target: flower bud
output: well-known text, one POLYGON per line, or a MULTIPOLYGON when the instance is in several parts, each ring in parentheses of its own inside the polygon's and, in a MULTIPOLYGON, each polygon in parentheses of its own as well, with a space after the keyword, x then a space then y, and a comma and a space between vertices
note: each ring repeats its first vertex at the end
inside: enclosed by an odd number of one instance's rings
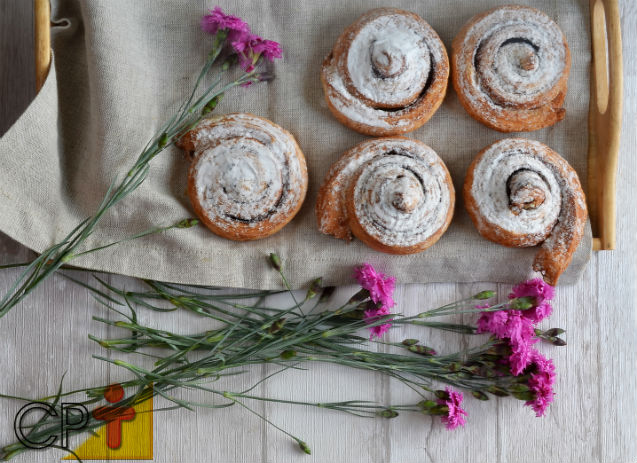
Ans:
POLYGON ((561 338, 557 337, 550 337, 548 341, 553 345, 558 346, 565 346, 567 345, 566 341, 561 338))
POLYGON ((558 328, 552 328, 550 329, 545 331, 542 333, 546 336, 553 337, 558 336, 566 332, 564 329, 558 328))
POLYGON ((286 350, 282 352, 281 351, 280 357, 285 360, 289 360, 293 358, 297 355, 296 351, 292 350, 286 350))
POLYGON ((300 441, 297 441, 300 448, 303 452, 309 455, 311 455, 311 450, 309 446, 305 442, 298 440, 300 441))
POLYGON ((349 299, 348 304, 351 304, 361 302, 367 300, 370 296, 370 292, 366 289, 361 289, 349 299))
POLYGON ((531 401, 535 399, 535 395, 534 393, 530 391, 525 391, 527 392, 516 392, 512 393, 513 397, 514 397, 519 400, 527 401, 531 401))
POLYGON ((160 137, 157 143, 159 149, 161 149, 165 147, 168 143, 169 139, 168 134, 164 132, 160 137))
POLYGON ((378 310, 383 307, 381 302, 375 302, 371 300, 368 300, 364 305, 364 310, 374 311, 378 310))
POLYGON ((482 300, 489 299, 495 296, 495 292, 491 290, 486 290, 480 292, 473 296, 473 299, 482 300))
POLYGON ((204 107, 202 111, 202 115, 205 115, 213 111, 221 100, 222 100, 223 94, 219 94, 211 99, 204 107))
POLYGON ((280 272, 282 271, 282 263, 280 258, 277 254, 273 253, 270 253, 269 257, 269 261, 272 267, 276 270, 280 272))
POLYGON ((485 401, 489 400, 488 396, 484 393, 480 391, 476 390, 475 390, 471 392, 471 393, 473 397, 479 400, 485 401))
POLYGON ((307 292, 306 297, 308 300, 313 298, 321 291, 322 287, 322 277, 319 277, 312 282, 307 292))
POLYGON ((454 363, 450 363, 447 367, 448 370, 452 372, 456 372, 460 370, 462 366, 459 362, 452 362, 454 363))
POLYGON ((438 415, 440 416, 449 414, 449 408, 447 405, 437 404, 437 405, 428 409, 422 411, 426 414, 431 415, 438 415))
POLYGON ((190 228, 197 225, 200 222, 196 219, 190 218, 189 219, 185 219, 177 223, 176 228, 184 229, 186 228, 190 228))
POLYGON ((224 338, 224 334, 220 333, 213 336, 208 337, 206 340, 207 343, 217 343, 223 339, 224 338))
POLYGON ((415 353, 426 356, 433 356, 437 355, 437 352, 433 349, 429 347, 422 345, 409 345, 408 350, 414 353, 415 353))
POLYGON ((323 303, 329 300, 329 299, 334 292, 336 288, 333 286, 329 286, 324 288, 319 299, 319 303, 323 303))
POLYGON ((424 411, 432 408, 438 405, 437 402, 436 402, 432 400, 423 400, 418 403, 419 407, 424 411))
POLYGON ((403 345, 407 346, 411 346, 415 345, 420 341, 416 339, 404 339, 402 342, 403 345))
POLYGON ((280 331, 283 327, 286 321, 286 319, 285 318, 281 318, 272 323, 273 324, 269 327, 268 331, 270 334, 274 334, 280 331))
POLYGON ((259 82, 267 82, 271 81, 275 79, 275 75, 274 72, 265 71, 260 73, 256 76, 259 82))
POLYGON ((536 299, 533 297, 522 297, 513 299, 509 303, 509 308, 516 310, 526 310, 536 306, 536 299))
POLYGON ((508 390, 512 393, 520 393, 527 392, 529 391, 529 387, 525 384, 515 384, 510 386, 509 385, 508 390))
POLYGON ((444 390, 435 390, 434 393, 438 399, 445 400, 449 400, 450 397, 449 396, 448 392, 444 390))
POLYGON ((492 385, 487 388, 487 392, 491 393, 493 395, 500 397, 504 397, 509 396, 509 393, 504 389, 498 386, 492 385))
POLYGON ((400 414, 394 410, 390 409, 386 409, 384 410, 378 411, 376 412, 376 416, 377 416, 390 419, 396 417, 400 414))

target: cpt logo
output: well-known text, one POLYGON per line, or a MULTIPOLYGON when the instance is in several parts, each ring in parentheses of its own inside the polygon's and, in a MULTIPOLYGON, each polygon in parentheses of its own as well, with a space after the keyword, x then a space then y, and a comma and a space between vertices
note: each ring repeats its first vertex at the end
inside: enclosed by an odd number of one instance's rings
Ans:
MULTIPOLYGON (((69 449, 69 432, 85 430, 91 416, 95 420, 104 422, 104 425, 97 430, 96 435, 90 437, 73 452, 83 459, 153 459, 152 422, 152 398, 151 398, 134 407, 120 407, 108 405, 97 408, 90 413, 84 405, 76 403, 64 403, 57 409, 45 403, 36 402, 28 404, 21 408, 15 418, 14 425, 16 437, 26 447, 33 449, 44 449, 51 446, 58 440, 61 447, 69 449), (36 441, 29 437, 30 427, 27 421, 32 412, 38 418, 44 414, 50 416, 60 417, 60 432, 56 435, 52 434, 46 440, 36 441)), ((104 399, 111 404, 116 404, 124 398, 124 390, 120 384, 112 384, 104 390, 104 399)), ((71 456, 66 458, 76 458, 71 456)))

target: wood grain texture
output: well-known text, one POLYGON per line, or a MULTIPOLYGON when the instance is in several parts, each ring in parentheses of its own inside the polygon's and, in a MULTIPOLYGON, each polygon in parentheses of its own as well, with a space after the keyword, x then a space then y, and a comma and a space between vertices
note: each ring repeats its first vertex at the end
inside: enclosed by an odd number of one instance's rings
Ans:
POLYGON ((593 246, 595 250, 615 250, 616 240, 616 178, 621 128, 623 79, 622 49, 618 0, 590 0, 592 58, 590 102, 589 109, 588 179, 588 203, 594 239, 593 246))
POLYGON ((50 23, 50 0, 34 0, 34 15, 35 65, 36 90, 39 91, 46 80, 51 62, 51 46, 50 23))
MULTIPOLYGON (((424 416, 402 416, 394 420, 368 420, 348 417, 324 410, 255 405, 255 409, 288 430, 304 438, 312 446, 313 456, 302 456, 292 442, 245 411, 236 409, 167 412, 155 415, 155 461, 292 462, 484 462, 637 462, 637 384, 636 313, 637 289, 637 209, 632 206, 637 192, 637 4, 632 0, 620 0, 625 63, 624 109, 617 184, 617 251, 595 254, 579 284, 558 289, 554 315, 542 325, 566 327, 569 345, 560 349, 544 346, 544 350, 555 359, 558 372, 556 401, 544 419, 535 419, 530 410, 514 400, 466 401, 470 417, 467 427, 449 434, 437 421, 424 416)), ((56 276, 0 321, 3 342, 0 351, 0 392, 36 396, 53 392, 64 370, 68 372, 65 382, 67 389, 106 383, 126 377, 124 373, 90 357, 104 351, 86 338, 88 332, 101 337, 110 333, 90 318, 94 315, 105 316, 104 311, 81 289, 56 276)), ((8 126, 33 96, 33 42, 31 1, 1 0, 0 9, 0 132, 8 126)), ((361 372, 350 372, 320 364, 307 371, 288 372, 260 386, 258 393, 288 398, 312 398, 316 400, 363 398, 399 402, 412 402, 415 394, 398 384, 361 372)), ((408 315, 474 293, 479 289, 497 289, 504 298, 510 287, 490 284, 434 284, 399 286, 397 294, 400 310, 408 315)), ((417 330, 411 327, 390 332, 391 341, 415 336, 444 352, 470 345, 478 339, 417 330)), ((158 315, 139 312, 146 322, 185 332, 202 329, 196 317, 182 314, 158 315)), ((0 401, 0 446, 13 440, 10 430, 20 403, 0 401)), ((32 253, 4 236, 0 240, 0 262, 24 261, 32 253)), ((228 389, 245 387, 270 370, 264 367, 229 382, 228 389)), ((15 461, 44 462, 62 456, 59 451, 26 454, 15 461)), ((0 291, 4 291, 16 276, 17 271, 0 272, 0 291)), ((346 299, 353 289, 344 287, 333 296, 337 300, 346 299)), ((135 284, 123 277, 110 277, 117 284, 130 286, 135 284)), ((158 399, 155 406, 166 405, 158 399)))

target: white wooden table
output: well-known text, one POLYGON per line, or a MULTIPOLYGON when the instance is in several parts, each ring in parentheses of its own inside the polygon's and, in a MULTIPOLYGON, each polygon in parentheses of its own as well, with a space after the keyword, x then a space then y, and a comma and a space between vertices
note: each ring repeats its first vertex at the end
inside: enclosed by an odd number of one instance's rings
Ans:
MULTIPOLYGON (((538 419, 518 401, 508 398, 483 402, 470 399, 465 402, 470 415, 466 428, 448 433, 438 421, 425 416, 402 416, 394 420, 365 420, 316 409, 255 405, 270 419, 309 442, 314 455, 305 457, 288 438, 237 407, 220 410, 176 411, 154 414, 154 453, 156 461, 231 461, 410 462, 421 461, 444 462, 556 462, 637 462, 637 310, 637 209, 633 201, 637 196, 637 1, 621 0, 624 53, 624 113, 618 184, 617 251, 595 253, 578 285, 558 288, 554 314, 543 326, 567 328, 567 348, 545 347, 545 351, 554 358, 558 370, 557 397, 546 418, 538 419)), ((67 371, 66 388, 102 385, 128 377, 124 373, 90 357, 105 352, 87 337, 87 333, 108 337, 108 332, 90 317, 105 314, 83 289, 55 276, 0 321, 0 392, 34 397, 54 392, 63 372, 67 371)), ((4 132, 34 96, 32 74, 32 1, 2 0, 0 4, 0 133, 4 132)), ((333 367, 314 365, 307 372, 286 373, 260 387, 259 394, 317 400, 365 398, 379 401, 410 402, 415 396, 400 386, 361 372, 349 372, 333 367)), ((477 289, 497 288, 503 298, 509 287, 489 284, 434 284, 402 286, 396 293, 401 312, 409 314, 475 293, 477 289)), ((145 321, 185 332, 199 329, 196 318, 182 314, 162 315, 142 313, 145 321)), ((4 400, 0 402, 0 446, 14 441, 12 421, 21 404, 4 400)), ((17 262, 31 256, 31 252, 4 236, 0 238, 0 262, 17 262)), ((428 343, 449 350, 467 345, 468 339, 435 333, 428 343)), ((50 461, 63 455, 52 450, 20 456, 16 461, 50 461)), ((234 382, 235 387, 251 384, 267 371, 264 367, 234 382)), ((16 271, 1 271, 0 291, 4 291, 17 275, 16 271)), ((132 285, 128 278, 112 277, 119 285, 132 285)), ((395 331, 389 339, 400 340, 406 334, 395 331)), ((353 289, 344 287, 339 293, 342 298, 353 289)))

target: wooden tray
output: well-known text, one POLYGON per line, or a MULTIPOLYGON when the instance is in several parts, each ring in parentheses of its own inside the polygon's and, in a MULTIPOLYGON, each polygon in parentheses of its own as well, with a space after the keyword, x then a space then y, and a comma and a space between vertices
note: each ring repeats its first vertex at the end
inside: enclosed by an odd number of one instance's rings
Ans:
MULTIPOLYGON (((592 63, 590 81, 588 161, 588 184, 587 199, 593 234, 593 250, 614 250, 616 245, 616 178, 621 128, 623 72, 619 6, 617 0, 590 0, 590 8, 592 63)), ((51 60, 50 31, 50 0, 34 0, 36 91, 41 88, 48 74, 51 60)))

